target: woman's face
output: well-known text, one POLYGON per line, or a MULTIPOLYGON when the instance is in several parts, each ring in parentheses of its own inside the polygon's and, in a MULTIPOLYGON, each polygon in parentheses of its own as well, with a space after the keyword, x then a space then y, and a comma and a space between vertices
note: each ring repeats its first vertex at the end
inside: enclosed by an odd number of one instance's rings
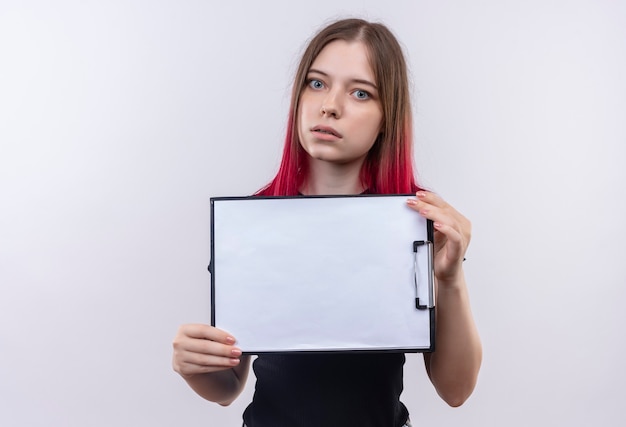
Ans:
POLYGON ((347 42, 338 39, 325 46, 312 64, 308 72, 305 86, 302 91, 299 105, 298 132, 300 143, 306 152, 314 159, 339 164, 356 164, 361 165, 380 132, 383 115, 373 71, 370 66, 365 45, 360 42, 347 42))

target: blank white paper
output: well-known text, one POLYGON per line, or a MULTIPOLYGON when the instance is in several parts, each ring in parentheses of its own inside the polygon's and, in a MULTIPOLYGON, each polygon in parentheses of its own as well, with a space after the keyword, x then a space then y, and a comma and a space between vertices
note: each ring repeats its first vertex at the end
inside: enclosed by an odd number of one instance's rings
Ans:
MULTIPOLYGON (((229 332, 237 339, 237 345, 246 353, 286 351, 323 351, 378 350, 418 351, 431 348, 431 318, 429 309, 420 310, 415 307, 416 294, 413 241, 427 240, 427 224, 425 219, 406 206, 407 196, 368 196, 347 197, 243 198, 212 198, 212 285, 214 326, 229 332)), ((432 293, 428 283, 433 274, 428 261, 428 246, 418 249, 418 295, 422 303, 429 301, 432 293)))

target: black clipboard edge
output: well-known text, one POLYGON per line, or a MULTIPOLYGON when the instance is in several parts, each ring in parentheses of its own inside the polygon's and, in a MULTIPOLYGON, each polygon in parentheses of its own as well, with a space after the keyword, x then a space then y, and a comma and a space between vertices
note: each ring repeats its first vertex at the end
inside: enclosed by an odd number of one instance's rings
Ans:
MULTIPOLYGON (((432 308, 430 308, 430 325, 431 323, 430 332, 430 348, 427 352, 434 352, 436 344, 436 307, 437 303, 436 298, 436 292, 437 286, 435 277, 433 277, 433 288, 431 289, 432 295, 432 308)), ((434 235, 434 223, 431 219, 427 219, 427 236, 428 240, 434 243, 435 242, 434 235)), ((433 260, 433 271, 429 274, 434 274, 434 257, 433 260)))
MULTIPOLYGON (((411 197, 415 195, 409 193, 407 194, 368 194, 346 195, 320 195, 306 196, 302 195, 292 196, 227 196, 210 197, 210 250, 211 258, 208 266, 208 270, 211 276, 211 289, 210 293, 211 303, 211 326, 216 326, 215 313, 215 279, 213 259, 214 259, 214 201, 236 200, 281 199, 312 198, 337 198, 360 197, 393 197, 402 196, 411 197)), ((277 351, 255 352, 244 352, 241 354, 248 355, 290 353, 299 353, 303 354, 312 353, 320 354, 325 353, 370 353, 391 352, 414 353, 427 353, 435 351, 436 324, 436 305, 435 290, 433 287, 433 307, 429 308, 430 313, 430 348, 382 349, 326 350, 293 350, 277 351)), ((434 243, 434 222, 428 218, 426 222, 427 228, 427 239, 434 243)))
POLYGON ((210 201, 210 254, 211 258, 208 266, 208 270, 210 274, 211 278, 211 282, 210 297, 211 304, 210 311, 211 311, 210 318, 211 326, 215 326, 215 277, 213 265, 215 247, 214 244, 214 211, 214 200, 217 198, 211 198, 210 201))
POLYGON ((408 193, 401 193, 399 194, 357 194, 335 195, 306 195, 284 196, 262 196, 258 195, 244 196, 222 196, 210 197, 211 203, 214 201, 241 200, 277 199, 312 199, 335 198, 348 198, 371 197, 397 197, 399 196, 414 197, 416 194, 408 193))

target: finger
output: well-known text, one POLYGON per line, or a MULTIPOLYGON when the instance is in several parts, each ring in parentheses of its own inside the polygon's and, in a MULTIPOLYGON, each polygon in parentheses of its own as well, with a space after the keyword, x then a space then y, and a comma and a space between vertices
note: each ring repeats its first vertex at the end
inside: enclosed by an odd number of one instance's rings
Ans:
POLYGON ((431 193, 418 192, 416 198, 407 199, 407 205, 421 215, 427 218, 432 219, 430 216, 432 212, 441 211, 447 211, 456 212, 452 207, 439 198, 433 198, 431 193))
POLYGON ((184 336, 177 336, 173 343, 174 353, 174 359, 180 362, 190 362, 195 363, 193 358, 210 356, 215 357, 237 359, 243 354, 240 348, 206 339, 191 338, 184 336))
POLYGON ((422 190, 417 192, 416 193, 416 198, 421 201, 437 207, 442 208, 451 206, 444 200, 439 196, 434 193, 427 191, 422 190))
POLYGON ((432 220, 434 224, 435 222, 441 225, 445 225, 447 229, 451 229, 455 231, 460 235, 464 235, 464 227, 462 223, 457 216, 447 211, 434 210, 430 212, 428 219, 432 220))
POLYGON ((423 217, 427 219, 449 225, 455 228, 459 231, 461 231, 462 226, 456 218, 458 214, 447 209, 443 209, 416 199, 408 199, 407 204, 410 208, 418 212, 423 217))
POLYGON ((424 217, 428 217, 428 215, 432 209, 436 209, 436 207, 416 198, 411 198, 406 200, 407 205, 412 209, 417 212, 424 217))
MULTIPOLYGON (((450 205, 437 196, 433 204, 417 198, 407 200, 407 205, 424 217, 428 219, 450 225, 463 234, 469 243, 471 232, 471 223, 469 220, 450 205)), ((428 193, 428 197, 432 196, 432 193, 428 193)))
POLYGON ((424 204, 417 203, 423 209, 435 210, 435 208, 447 213, 454 218, 454 220, 459 222, 463 228, 469 222, 461 213, 439 196, 434 193, 423 191, 418 191, 416 194, 416 200, 424 204))
POLYGON ((208 357, 206 356, 203 358, 197 357, 189 361, 174 362, 174 370, 185 377, 212 372, 229 369, 233 368, 241 363, 241 359, 235 359, 221 358, 213 356, 208 357))
POLYGON ((227 332, 211 326, 203 324, 188 324, 180 327, 179 334, 181 334, 193 338, 209 340, 231 345, 236 342, 235 338, 227 332))
POLYGON ((471 238, 471 222, 462 215, 455 211, 447 210, 440 210, 434 209, 429 213, 429 217, 433 222, 437 222, 454 230, 459 234, 464 241, 468 246, 471 238))
POLYGON ((462 234, 457 230, 453 227, 444 223, 434 221, 433 226, 437 232, 438 231, 444 235, 447 241, 446 243, 448 259, 462 259, 465 249, 463 238, 462 234))
POLYGON ((200 339, 193 339, 184 342, 177 348, 181 350, 192 353, 218 356, 225 357, 239 357, 241 354, 241 350, 237 347, 231 346, 208 340, 200 339))
POLYGON ((448 203, 443 199, 439 196, 433 193, 426 193, 426 197, 430 202, 433 206, 436 206, 444 211, 448 212, 460 224, 463 229, 470 229, 471 225, 470 221, 460 212, 453 206, 448 203))
POLYGON ((238 356, 232 355, 231 357, 227 357, 210 354, 190 353, 186 353, 182 359, 181 359, 184 364, 194 365, 200 367, 230 367, 238 365, 240 361, 241 352, 239 350, 238 356))
POLYGON ((222 370, 236 366, 240 363, 242 355, 242 351, 238 348, 203 339, 188 339, 181 342, 175 342, 174 347, 173 364, 174 370, 185 376, 189 376, 201 373, 222 370))

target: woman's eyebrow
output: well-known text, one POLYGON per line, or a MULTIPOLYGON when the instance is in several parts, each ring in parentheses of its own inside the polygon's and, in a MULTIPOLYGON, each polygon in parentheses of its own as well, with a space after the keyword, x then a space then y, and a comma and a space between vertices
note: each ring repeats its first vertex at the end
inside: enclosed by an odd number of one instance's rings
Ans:
MULTIPOLYGON (((358 83, 370 86, 371 87, 376 90, 377 90, 377 86, 375 84, 368 80, 362 79, 351 79, 350 81, 354 83, 358 83)), ((317 69, 309 69, 309 73, 316 73, 329 78, 329 74, 317 69)))

